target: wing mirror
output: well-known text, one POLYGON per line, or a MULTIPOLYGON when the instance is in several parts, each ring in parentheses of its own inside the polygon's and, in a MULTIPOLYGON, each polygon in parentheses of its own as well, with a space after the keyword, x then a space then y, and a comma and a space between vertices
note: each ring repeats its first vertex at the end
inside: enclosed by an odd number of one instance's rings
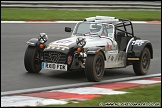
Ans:
POLYGON ((72 31, 70 27, 65 27, 65 32, 71 32, 72 31))

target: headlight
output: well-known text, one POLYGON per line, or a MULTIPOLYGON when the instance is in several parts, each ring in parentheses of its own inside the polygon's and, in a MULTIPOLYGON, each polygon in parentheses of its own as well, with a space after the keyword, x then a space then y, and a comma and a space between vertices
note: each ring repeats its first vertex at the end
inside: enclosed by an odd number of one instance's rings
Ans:
POLYGON ((47 37, 46 33, 40 33, 40 34, 38 38, 39 42, 43 44, 48 40, 48 35, 47 37))
POLYGON ((81 47, 84 47, 86 45, 86 41, 85 38, 79 37, 76 39, 76 44, 81 47))

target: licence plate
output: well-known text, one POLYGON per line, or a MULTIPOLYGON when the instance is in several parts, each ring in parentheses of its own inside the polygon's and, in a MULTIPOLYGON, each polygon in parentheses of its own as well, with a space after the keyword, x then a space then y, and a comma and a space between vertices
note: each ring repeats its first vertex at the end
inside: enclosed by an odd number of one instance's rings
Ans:
POLYGON ((42 69, 47 69, 60 70, 67 71, 67 65, 66 64, 62 64, 50 63, 42 62, 42 69))

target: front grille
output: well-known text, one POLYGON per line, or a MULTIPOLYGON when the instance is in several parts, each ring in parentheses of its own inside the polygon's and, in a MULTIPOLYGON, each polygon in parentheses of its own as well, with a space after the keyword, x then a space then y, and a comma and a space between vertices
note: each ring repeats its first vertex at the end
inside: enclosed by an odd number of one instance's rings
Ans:
POLYGON ((65 64, 66 62, 66 54, 58 52, 44 52, 44 60, 45 62, 54 63, 65 64))

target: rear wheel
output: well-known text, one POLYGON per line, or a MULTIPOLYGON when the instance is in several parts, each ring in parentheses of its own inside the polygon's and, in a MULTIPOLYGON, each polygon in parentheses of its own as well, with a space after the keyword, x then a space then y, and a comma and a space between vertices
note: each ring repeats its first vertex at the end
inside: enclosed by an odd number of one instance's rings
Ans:
POLYGON ((143 75, 147 74, 149 69, 151 56, 149 49, 147 47, 145 48, 144 49, 139 60, 140 61, 137 61, 133 62, 133 68, 136 75, 143 75))
POLYGON ((88 55, 86 59, 85 68, 85 74, 88 80, 91 81, 96 81, 96 82, 101 80, 104 74, 104 57, 102 53, 100 52, 99 52, 95 55, 88 55))
POLYGON ((39 73, 42 68, 41 66, 41 62, 37 59, 36 59, 39 54, 38 52, 38 48, 33 46, 28 46, 25 53, 24 60, 24 64, 27 71, 31 73, 39 73))

